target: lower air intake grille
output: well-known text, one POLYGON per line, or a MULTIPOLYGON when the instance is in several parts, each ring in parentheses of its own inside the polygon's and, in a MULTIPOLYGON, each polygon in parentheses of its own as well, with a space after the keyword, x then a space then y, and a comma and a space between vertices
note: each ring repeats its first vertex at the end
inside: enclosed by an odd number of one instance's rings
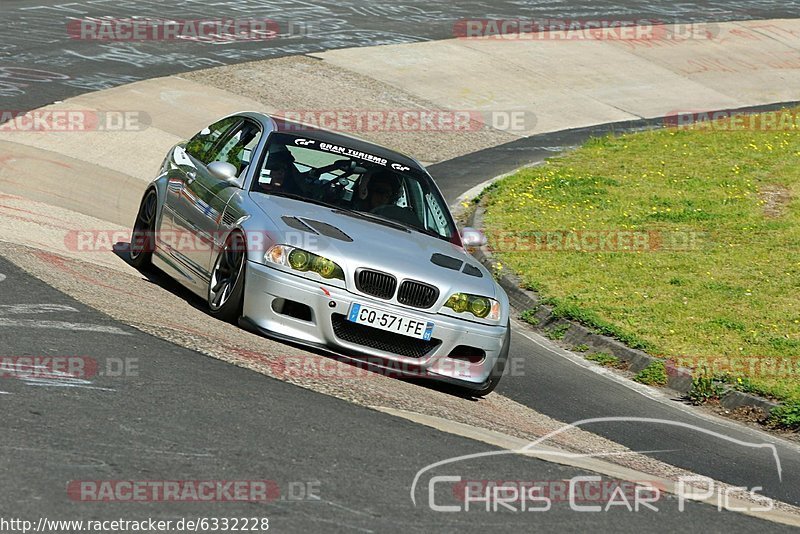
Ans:
POLYGON ((427 341, 416 339, 354 323, 347 320, 345 316, 340 314, 333 314, 331 318, 335 336, 344 341, 393 354, 414 358, 421 358, 425 356, 441 344, 441 340, 433 339, 427 341))
POLYGON ((356 285, 359 291, 363 293, 387 300, 392 298, 395 292, 397 284, 397 280, 394 276, 384 273, 367 269, 360 269, 356 275, 356 285))
POLYGON ((421 308, 430 308, 437 301, 439 294, 439 290, 433 286, 419 282, 409 280, 402 283, 398 292, 397 299, 399 303, 410 306, 421 308))

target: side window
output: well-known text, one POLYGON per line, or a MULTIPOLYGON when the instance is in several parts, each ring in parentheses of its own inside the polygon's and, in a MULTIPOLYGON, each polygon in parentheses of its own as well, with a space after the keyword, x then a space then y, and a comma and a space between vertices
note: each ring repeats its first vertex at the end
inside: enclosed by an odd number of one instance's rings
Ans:
POLYGON ((410 201, 409 204, 418 215, 427 214, 427 210, 423 204, 423 196, 424 194, 421 186, 417 180, 407 180, 408 196, 410 201))
POLYGON ((231 117, 219 121, 204 129, 192 138, 186 145, 186 152, 196 159, 205 164, 215 161, 219 148, 217 145, 219 141, 229 129, 242 119, 231 117))
POLYGON ((237 175, 241 174, 251 162, 253 153, 261 138, 261 130, 257 125, 246 120, 233 134, 229 136, 222 146, 220 146, 212 161, 220 161, 232 164, 237 170, 237 175))
POLYGON ((406 180, 401 179, 401 188, 399 197, 397 201, 396 200, 396 205, 400 207, 405 208, 409 207, 408 196, 406 191, 407 185, 406 180))
POLYGON ((450 237, 451 232, 450 232, 447 218, 435 196, 431 193, 425 193, 425 201, 429 208, 427 219, 429 223, 433 223, 428 228, 436 229, 439 234, 450 237))

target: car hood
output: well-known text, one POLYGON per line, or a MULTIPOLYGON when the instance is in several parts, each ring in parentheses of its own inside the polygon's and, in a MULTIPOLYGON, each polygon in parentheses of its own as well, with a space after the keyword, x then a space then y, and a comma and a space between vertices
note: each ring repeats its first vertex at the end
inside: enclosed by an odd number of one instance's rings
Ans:
POLYGON ((352 283, 355 269, 368 268, 393 274, 399 280, 412 279, 436 286, 441 291, 440 299, 446 299, 452 292, 463 292, 496 298, 498 289, 490 273, 461 247, 444 240, 413 231, 406 231, 343 213, 328 207, 284 197, 255 193, 250 196, 273 222, 278 232, 272 239, 327 257, 337 263, 347 272, 348 284, 352 283))

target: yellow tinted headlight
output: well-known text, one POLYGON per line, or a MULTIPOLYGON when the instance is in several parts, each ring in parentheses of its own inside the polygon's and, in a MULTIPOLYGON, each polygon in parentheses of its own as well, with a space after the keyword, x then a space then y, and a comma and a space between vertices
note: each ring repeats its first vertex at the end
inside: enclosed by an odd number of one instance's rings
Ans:
POLYGON ((445 306, 450 308, 459 313, 465 312, 468 308, 469 304, 467 295, 458 293, 451 296, 445 304, 445 306))
POLYGON ((343 271, 339 265, 329 259, 304 250, 295 248, 285 245, 275 245, 267 251, 264 258, 266 262, 287 266, 296 271, 303 272, 314 272, 327 279, 336 279, 343 280, 345 279, 343 271))
POLYGON ((291 251, 288 257, 289 265, 294 269, 300 271, 308 271, 312 261, 311 254, 303 250, 295 249, 291 251))
POLYGON ((488 298, 476 297, 469 300, 469 311, 474 315, 480 318, 484 318, 490 313, 491 305, 488 298))
POLYGON ((461 293, 454 293, 446 302, 444 306, 449 308, 458 313, 468 312, 479 318, 487 318, 493 320, 499 320, 500 316, 500 307, 499 303, 493 299, 486 297, 461 293))
POLYGON ((312 265, 312 269, 324 278, 328 279, 337 277, 337 271, 341 271, 337 264, 327 258, 316 256, 312 265))

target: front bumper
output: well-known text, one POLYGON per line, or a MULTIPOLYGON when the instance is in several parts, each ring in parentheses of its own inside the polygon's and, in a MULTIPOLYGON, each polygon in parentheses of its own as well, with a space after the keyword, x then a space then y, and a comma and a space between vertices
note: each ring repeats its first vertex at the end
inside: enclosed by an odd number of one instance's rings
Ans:
POLYGON ((477 387, 487 380, 502 351, 507 327, 484 325, 408 307, 402 307, 374 298, 357 294, 254 262, 248 261, 243 310, 245 322, 268 334, 314 346, 333 349, 337 352, 404 375, 422 376, 477 387), (347 322, 345 318, 353 301, 430 321, 435 324, 430 343, 403 337, 376 329, 347 322), (310 318, 306 314, 300 318, 276 311, 284 301, 298 302, 310 308, 310 318), (485 351, 485 357, 479 361, 461 359, 463 347, 477 348, 485 351), (406 356, 392 351, 392 338, 402 346, 401 351, 414 356, 406 356))

